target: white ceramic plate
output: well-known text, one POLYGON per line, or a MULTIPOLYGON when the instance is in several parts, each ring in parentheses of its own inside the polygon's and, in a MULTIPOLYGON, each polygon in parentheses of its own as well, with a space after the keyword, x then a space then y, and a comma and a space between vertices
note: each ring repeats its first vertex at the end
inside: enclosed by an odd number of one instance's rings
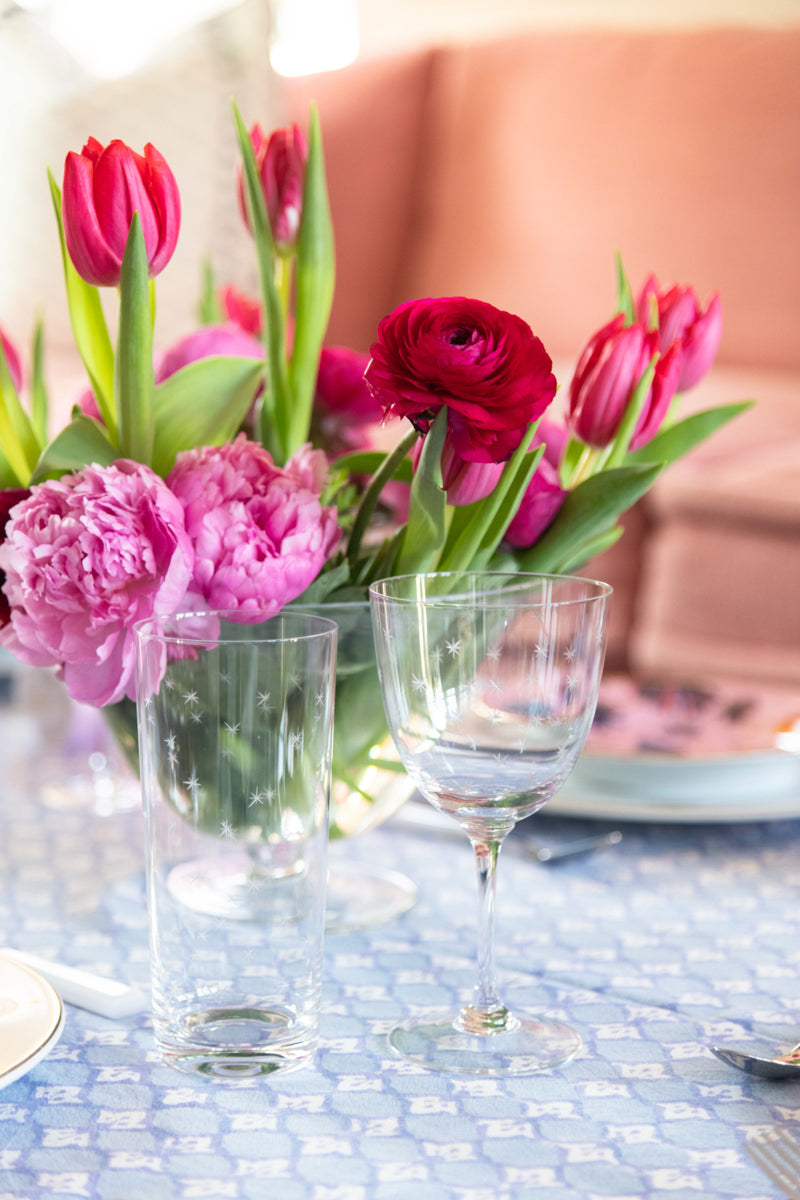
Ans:
POLYGON ((645 797, 622 793, 615 794, 586 787, 576 790, 573 780, 568 780, 563 790, 549 802, 543 812, 552 815, 572 817, 606 819, 616 821, 691 823, 695 824, 714 823, 753 822, 796 817, 800 816, 800 790, 795 788, 785 793, 754 794, 748 801, 741 799, 714 804, 689 804, 681 800, 675 803, 664 802, 645 797))
POLYGON ((41 1060, 56 1044, 62 1032, 64 1017, 63 1007, 57 993, 37 972, 0 955, 0 1089, 19 1079, 41 1060))

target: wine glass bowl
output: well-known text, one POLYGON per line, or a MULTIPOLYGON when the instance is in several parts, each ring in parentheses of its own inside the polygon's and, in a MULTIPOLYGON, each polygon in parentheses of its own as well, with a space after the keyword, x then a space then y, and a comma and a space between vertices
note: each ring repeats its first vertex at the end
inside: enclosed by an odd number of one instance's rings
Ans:
POLYGON ((583 747, 593 719, 603 662, 606 600, 612 590, 605 584, 574 577, 490 572, 459 572, 397 577, 377 582, 370 589, 379 673, 389 726, 406 770, 426 800, 459 823, 473 844, 479 873, 478 980, 472 1002, 455 1015, 406 1022, 391 1033, 390 1042, 399 1053, 433 1069, 476 1074, 521 1074, 568 1060, 581 1044, 568 1027, 526 1021, 507 1011, 495 988, 493 923, 495 866, 502 841, 517 822, 538 811, 565 782, 583 747))

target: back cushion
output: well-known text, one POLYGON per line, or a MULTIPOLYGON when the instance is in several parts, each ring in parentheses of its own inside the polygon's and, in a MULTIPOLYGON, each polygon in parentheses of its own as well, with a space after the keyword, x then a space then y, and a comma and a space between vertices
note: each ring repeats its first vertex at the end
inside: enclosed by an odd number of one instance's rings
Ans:
POLYGON ((586 338, 613 312, 615 296, 614 251, 620 249, 635 289, 651 270, 664 282, 691 282, 704 298, 716 289, 722 295, 725 325, 720 361, 800 367, 797 321, 800 303, 800 30, 716 30, 683 32, 547 32, 437 51, 425 125, 424 159, 416 174, 416 221, 398 290, 401 296, 467 294, 524 315, 554 354, 576 355, 586 338))

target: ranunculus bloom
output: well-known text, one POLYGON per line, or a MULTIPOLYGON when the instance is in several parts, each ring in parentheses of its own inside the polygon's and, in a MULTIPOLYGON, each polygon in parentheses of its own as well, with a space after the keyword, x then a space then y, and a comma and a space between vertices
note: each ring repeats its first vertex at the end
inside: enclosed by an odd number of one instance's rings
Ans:
POLYGON ((408 301, 382 320, 365 379, 387 415, 406 416, 424 433, 441 407, 448 407, 448 428, 453 450, 469 462, 496 463, 510 457, 530 423, 538 418, 554 398, 556 385, 551 359, 528 325, 520 318, 484 302, 459 297, 408 301))
MULTIPOLYGON (((267 138, 259 124, 255 124, 250 131, 250 135, 274 241, 279 252, 293 248, 297 238, 302 211, 305 168, 308 156, 308 145, 302 130, 296 123, 290 128, 274 130, 267 138)), ((241 167, 239 177, 239 201, 243 217, 249 229, 250 223, 245 196, 241 167)))
POLYGON ((567 491, 561 488, 557 470, 547 458, 543 457, 540 462, 515 514, 506 531, 505 540, 516 548, 527 548, 533 545, 541 534, 551 523, 567 496, 567 491))
POLYGON ((22 369, 20 359, 15 347, 5 334, 0 328, 0 339, 11 379, 15 389, 18 393, 22 386, 22 369))
POLYGON ((227 285, 219 290, 219 302, 228 320, 233 322, 246 332, 254 337, 260 337, 263 327, 263 320, 260 300, 249 296, 239 290, 232 285, 227 285))
POLYGON ((67 249, 78 274, 89 283, 98 286, 111 286, 119 284, 122 262, 134 212, 138 213, 142 228, 150 276, 154 277, 164 269, 174 252, 180 227, 180 200, 176 181, 163 156, 148 143, 142 157, 117 138, 104 147, 96 138, 90 138, 79 155, 70 151, 65 162, 62 197, 62 211, 67 249))
POLYGON ((232 322, 221 325, 205 325, 180 339, 164 353, 157 364, 155 376, 158 384, 190 363, 212 356, 228 356, 258 359, 264 357, 264 347, 262 343, 232 322))
MULTIPOLYGON (((654 355, 658 352, 658 332, 646 330, 641 323, 626 324, 623 314, 618 314, 591 338, 579 359, 570 387, 567 422, 574 434, 588 445, 599 448, 607 446, 615 437, 629 401, 654 355)), ((635 450, 649 442, 658 431, 677 388, 682 352, 680 343, 673 343, 658 360, 652 385, 639 417, 629 448, 635 450)))
POLYGON ((184 526, 183 506, 151 468, 128 460, 120 460, 108 467, 88 466, 78 473, 34 486, 28 499, 17 505, 7 526, 5 543, 0 548, 0 567, 7 573, 4 589, 11 607, 11 621, 0 634, 0 643, 21 660, 35 666, 57 666, 69 693, 78 701, 100 706, 135 696, 133 623, 140 619, 171 614, 181 605, 192 574, 193 551, 184 526))
POLYGON ((647 326, 653 303, 657 308, 660 345, 664 352, 675 342, 680 342, 683 350, 682 365, 677 390, 682 393, 694 386, 708 372, 717 354, 722 334, 722 310, 719 295, 715 293, 703 311, 692 287, 675 285, 659 289, 658 280, 652 274, 645 282, 637 302, 639 320, 647 326))
POLYGON ((192 590, 202 595, 212 609, 239 610, 243 620, 258 610, 276 611, 301 594, 313 580, 340 540, 335 508, 322 508, 319 495, 327 469, 324 455, 305 446, 280 470, 266 450, 241 434, 230 444, 181 452, 167 482, 185 508, 187 528, 195 550, 195 567, 192 590))
MULTIPOLYGON (((12 509, 31 494, 30 489, 26 488, 0 489, 0 546, 5 540, 5 530, 12 509)), ((10 605, 3 589, 5 578, 4 573, 0 570, 0 628, 4 627, 10 621, 10 605)))

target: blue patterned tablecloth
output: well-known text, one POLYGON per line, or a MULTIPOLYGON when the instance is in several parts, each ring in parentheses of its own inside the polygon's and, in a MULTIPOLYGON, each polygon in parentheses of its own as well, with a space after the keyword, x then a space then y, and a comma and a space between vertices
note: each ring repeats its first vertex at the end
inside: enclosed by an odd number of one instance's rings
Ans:
MULTIPOLYGON (((542 866, 523 855, 519 831, 501 859, 498 901, 498 955, 504 995, 527 1010, 557 1014, 580 1030, 585 1047, 572 1064, 534 1076, 502 1081, 448 1077, 420 1070, 392 1056, 385 1035, 396 1019, 421 1008, 452 1004, 468 995, 473 976, 475 882, 469 847, 455 839, 422 834, 391 823, 335 850, 337 865, 358 858, 404 872, 419 885, 419 903, 405 915, 381 927, 328 937, 321 1044, 314 1070, 245 1083, 225 1084, 180 1075, 156 1059, 148 1016, 113 1021, 70 1007, 59 1045, 26 1076, 0 1091, 0 1198, 82 1197, 101 1200, 524 1200, 562 1197, 759 1198, 779 1195, 742 1148, 748 1131, 784 1124, 800 1135, 800 1086, 767 1082, 737 1073, 710 1055, 709 1044, 762 1037, 769 1043, 794 1043, 800 1024, 800 822, 702 826, 628 825, 620 846, 555 866, 542 866)), ((0 782, 0 927, 4 943, 126 981, 147 984, 148 962, 140 812, 108 815, 50 806, 31 762, 14 761, 17 735, 1 739, 5 767, 0 782)), ((528 834, 556 841, 600 826, 541 815, 530 820, 528 834)))

